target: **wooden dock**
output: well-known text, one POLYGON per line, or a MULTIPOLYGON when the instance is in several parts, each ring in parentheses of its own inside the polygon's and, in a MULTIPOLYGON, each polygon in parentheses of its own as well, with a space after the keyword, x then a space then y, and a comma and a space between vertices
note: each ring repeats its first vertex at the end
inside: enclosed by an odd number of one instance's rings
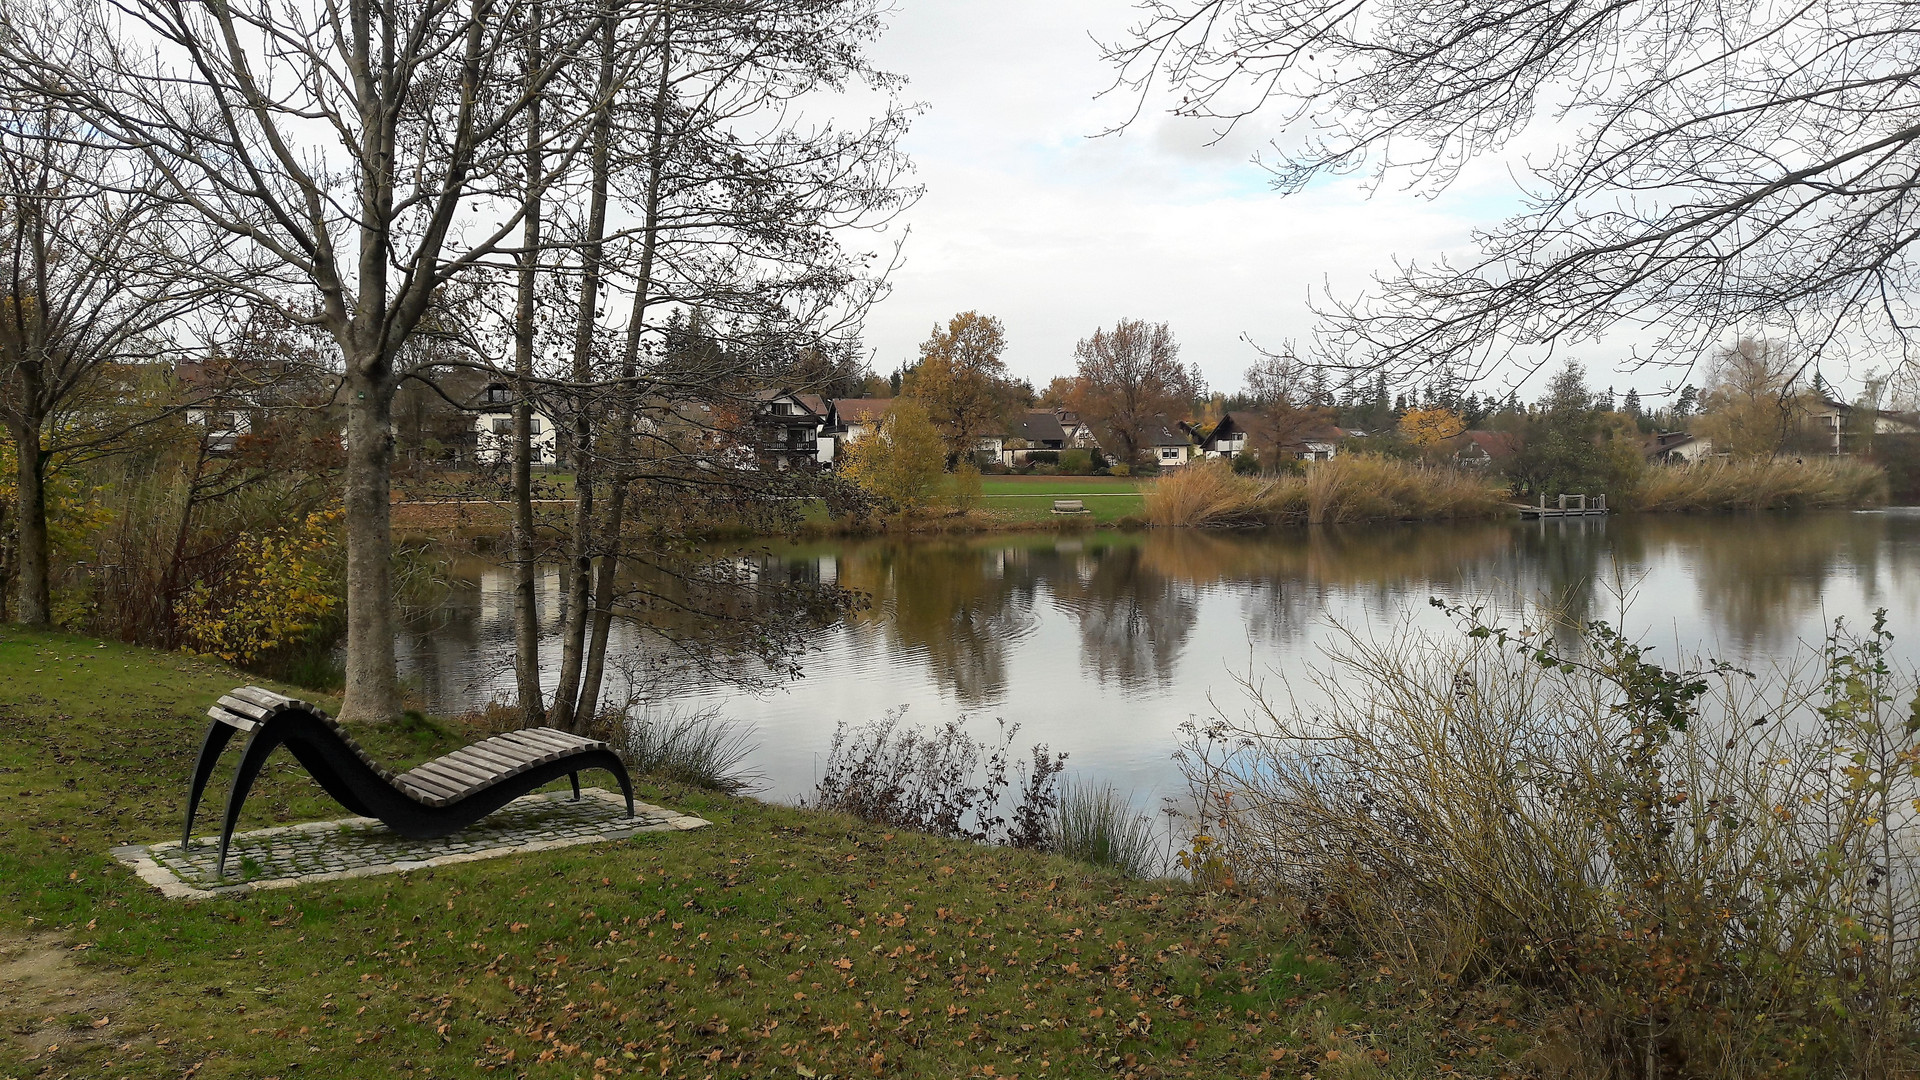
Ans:
POLYGON ((1543 494, 1537 505, 1513 504, 1523 518, 1531 519, 1582 517, 1603 517, 1609 514, 1606 495, 1589 496, 1585 494, 1573 495, 1561 494, 1551 506, 1543 494))

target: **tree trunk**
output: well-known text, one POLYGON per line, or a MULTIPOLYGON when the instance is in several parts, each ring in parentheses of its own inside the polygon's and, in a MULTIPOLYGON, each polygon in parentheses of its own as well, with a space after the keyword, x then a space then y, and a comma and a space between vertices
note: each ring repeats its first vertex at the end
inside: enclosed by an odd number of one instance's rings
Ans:
POLYGON ((342 720, 387 720, 399 713, 392 618, 390 472, 392 449, 390 426, 391 388, 369 370, 384 370, 384 364, 370 365, 348 357, 347 462, 345 505, 347 528, 347 631, 346 690, 341 712, 342 720))
MULTIPOLYGON (((515 632, 515 670, 523 722, 530 727, 542 724, 545 711, 539 664, 539 617, 535 587, 534 521, 531 492, 531 435, 537 259, 541 233, 541 126, 537 97, 528 112, 526 160, 526 203, 515 322, 515 403, 513 412, 511 477, 513 506, 512 553, 514 568, 513 612, 515 632)), ((540 6, 532 5, 528 71, 539 70, 540 6)))
POLYGON ((16 519, 19 596, 18 613, 20 622, 27 626, 45 628, 51 626, 50 579, 50 560, 45 491, 45 461, 38 423, 16 423, 12 425, 17 458, 16 481, 17 506, 16 519))
POLYGON ((562 653, 551 722, 564 730, 577 730, 593 720, 590 704, 580 711, 580 680, 588 615, 592 598, 593 518, 596 477, 591 406, 592 346, 598 304, 610 169, 611 97, 614 91, 616 31, 610 19, 602 35, 602 52, 597 89, 603 103, 594 124, 591 163, 591 190, 572 358, 572 378, 574 384, 573 451, 576 474, 567 592, 570 601, 562 637, 562 653))
MULTIPOLYGON (((613 454, 621 469, 632 469, 633 433, 639 399, 638 356, 651 294, 651 276, 658 249, 660 208, 664 181, 667 101, 672 57, 670 11, 663 11, 659 21, 660 65, 653 104, 648 178, 642 211, 644 234, 632 305, 624 343, 618 395, 620 401, 613 454)), ((597 711, 617 585, 618 555, 622 540, 626 479, 614 476, 603 536, 606 551, 599 566, 594 594, 592 630, 586 661, 586 670, 577 707, 581 715, 594 715, 597 711)))

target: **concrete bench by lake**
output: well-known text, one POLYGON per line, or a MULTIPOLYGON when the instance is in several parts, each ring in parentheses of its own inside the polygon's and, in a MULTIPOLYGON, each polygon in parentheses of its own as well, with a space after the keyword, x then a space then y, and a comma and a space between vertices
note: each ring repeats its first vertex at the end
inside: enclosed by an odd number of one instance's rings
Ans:
POLYGON ((1076 499, 1055 499, 1052 504, 1052 512, 1056 514, 1079 514, 1089 512, 1084 508, 1082 500, 1076 499))

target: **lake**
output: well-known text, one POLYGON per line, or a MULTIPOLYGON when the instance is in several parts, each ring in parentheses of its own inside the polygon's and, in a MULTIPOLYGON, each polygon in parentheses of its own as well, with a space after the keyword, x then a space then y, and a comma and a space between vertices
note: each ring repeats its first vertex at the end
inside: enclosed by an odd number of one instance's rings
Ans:
MULTIPOLYGON (((791 799, 812 790, 837 723, 863 723, 905 706, 908 719, 930 724, 969 716, 977 736, 992 735, 996 718, 1021 725, 1019 747, 1038 741, 1069 753, 1069 770, 1130 789, 1141 806, 1185 791, 1170 756, 1178 723, 1247 704, 1237 679, 1289 677, 1296 686, 1344 625, 1366 635, 1450 627, 1428 599, 1475 603, 1509 614, 1540 603, 1625 626, 1664 657, 1695 651, 1758 668, 1819 640, 1836 616, 1864 626, 1877 608, 1888 608, 1901 661, 1920 659, 1920 509, 1895 510, 1786 516, 1625 516, 1613 519, 1332 528, 1241 534, 1177 530, 830 541, 775 548, 759 557, 759 572, 830 581, 871 595, 872 607, 821 631, 802 677, 764 695, 669 682, 655 690, 689 706, 714 706, 757 729, 754 767, 766 777, 765 797, 791 799)), ((495 561, 458 559, 438 595, 410 607, 398 649, 402 674, 437 712, 457 712, 512 693, 511 575, 495 561)), ((564 606, 558 568, 542 574, 542 622, 551 630, 564 606)), ((643 632, 618 630, 611 651, 635 660, 656 651, 643 632)))

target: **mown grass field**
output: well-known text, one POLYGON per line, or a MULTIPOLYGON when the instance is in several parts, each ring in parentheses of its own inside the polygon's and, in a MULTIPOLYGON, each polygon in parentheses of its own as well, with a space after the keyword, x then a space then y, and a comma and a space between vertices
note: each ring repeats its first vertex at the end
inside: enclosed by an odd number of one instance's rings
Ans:
POLYGON ((1079 498, 1097 524, 1140 515, 1144 506, 1143 487, 1151 481, 1129 477, 1094 476, 988 476, 982 478, 982 508, 996 516, 1020 520, 1057 520, 1052 511, 1052 500, 1056 498, 1079 498))
MULTIPOLYGON (((794 1077, 1097 1077, 1430 1076, 1442 1068, 1497 1076, 1523 1045, 1491 1009, 1402 998, 1394 974, 1303 933, 1275 906, 1172 882, 1135 883, 1056 858, 876 830, 853 820, 640 781, 642 798, 708 817, 711 829, 202 902, 166 901, 107 855, 110 846, 172 836, 206 705, 223 689, 255 679, 193 659, 74 637, 0 630, 0 1077, 794 1077)), ((290 761, 277 757, 249 804, 242 828, 343 816, 290 761)), ((477 735, 457 724, 367 728, 369 749, 397 764, 424 760, 477 735)))

